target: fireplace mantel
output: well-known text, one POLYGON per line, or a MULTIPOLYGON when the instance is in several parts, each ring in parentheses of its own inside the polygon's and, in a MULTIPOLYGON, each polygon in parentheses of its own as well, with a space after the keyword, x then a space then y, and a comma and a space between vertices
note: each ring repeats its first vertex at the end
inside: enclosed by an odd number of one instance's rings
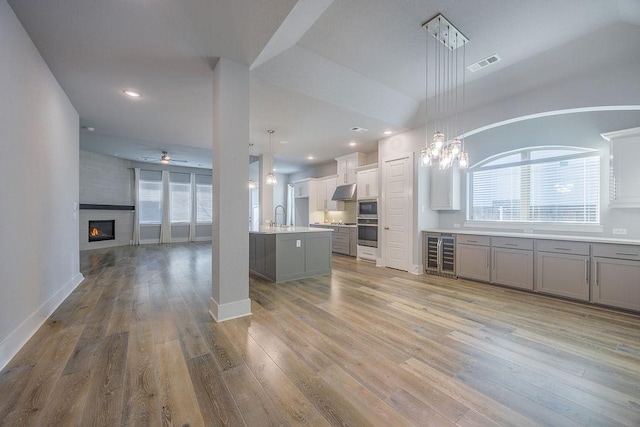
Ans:
POLYGON ((132 211, 136 208, 132 205, 117 205, 95 204, 79 204, 79 208, 83 210, 115 210, 132 211))

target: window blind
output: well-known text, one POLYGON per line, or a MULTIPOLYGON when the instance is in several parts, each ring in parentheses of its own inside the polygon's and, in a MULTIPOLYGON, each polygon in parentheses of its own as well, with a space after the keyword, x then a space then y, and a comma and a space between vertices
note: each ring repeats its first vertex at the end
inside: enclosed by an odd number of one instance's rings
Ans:
POLYGON ((493 160, 468 173, 467 178, 467 188, 468 220, 477 221, 548 222, 555 223, 578 223, 595 224, 599 223, 600 175, 600 157, 599 152, 578 150, 563 149, 525 150, 520 152, 520 161, 514 162, 513 154, 509 154, 509 162, 504 162, 505 157, 493 160))

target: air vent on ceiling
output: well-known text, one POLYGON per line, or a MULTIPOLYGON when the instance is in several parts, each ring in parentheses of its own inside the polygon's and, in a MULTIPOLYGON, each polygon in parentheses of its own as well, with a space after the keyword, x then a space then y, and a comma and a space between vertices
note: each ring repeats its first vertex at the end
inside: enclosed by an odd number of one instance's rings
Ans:
POLYGON ((502 59, 496 54, 494 54, 475 63, 468 66, 467 68, 472 72, 474 72, 500 61, 502 59))
POLYGON ((352 128, 351 127, 351 132, 352 131, 356 132, 361 133, 369 131, 367 129, 356 126, 352 128))

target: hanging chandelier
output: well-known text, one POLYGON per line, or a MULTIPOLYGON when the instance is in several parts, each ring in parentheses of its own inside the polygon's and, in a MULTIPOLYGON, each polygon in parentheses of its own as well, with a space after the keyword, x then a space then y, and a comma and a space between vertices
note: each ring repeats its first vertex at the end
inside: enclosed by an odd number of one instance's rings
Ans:
POLYGON ((272 142, 273 134, 276 132, 273 130, 268 130, 269 138, 269 154, 271 158, 271 170, 266 176, 266 184, 271 185, 277 185, 277 178, 273 170, 273 165, 272 146, 272 142))
POLYGON ((464 127, 460 112, 464 112, 465 106, 465 72, 466 44, 470 41, 442 15, 438 13, 436 17, 424 23, 423 27, 426 31, 426 71, 425 76, 426 90, 426 123, 429 124, 429 114, 432 110, 429 106, 429 91, 431 86, 434 90, 433 101, 433 116, 432 120, 435 131, 430 143, 427 130, 427 140, 425 146, 421 151, 422 165, 431 165, 437 161, 440 169, 447 169, 453 166, 456 162, 461 169, 467 168, 469 164, 469 158, 468 153, 464 151, 464 138, 456 135, 464 135, 464 127), (429 45, 433 39, 435 47, 430 50, 429 45), (433 64, 430 70, 430 60, 433 64))

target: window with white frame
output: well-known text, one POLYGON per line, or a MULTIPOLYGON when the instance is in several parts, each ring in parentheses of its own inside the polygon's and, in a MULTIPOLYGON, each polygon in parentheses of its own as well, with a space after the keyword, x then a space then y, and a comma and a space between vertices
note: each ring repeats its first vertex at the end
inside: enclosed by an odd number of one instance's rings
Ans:
POLYGON ((140 179, 139 198, 139 220, 140 224, 160 224, 162 219, 162 182, 155 180, 144 180, 140 179))
POLYGON ((600 151, 576 147, 553 146, 551 147, 533 147, 505 153, 492 157, 474 166, 467 172, 467 221, 592 224, 600 224, 600 151))
POLYGON ((191 187, 190 183, 170 182, 171 214, 171 223, 190 223, 191 209, 191 187))
POLYGON ((196 223, 212 223, 212 184, 203 184, 196 182, 196 223))

